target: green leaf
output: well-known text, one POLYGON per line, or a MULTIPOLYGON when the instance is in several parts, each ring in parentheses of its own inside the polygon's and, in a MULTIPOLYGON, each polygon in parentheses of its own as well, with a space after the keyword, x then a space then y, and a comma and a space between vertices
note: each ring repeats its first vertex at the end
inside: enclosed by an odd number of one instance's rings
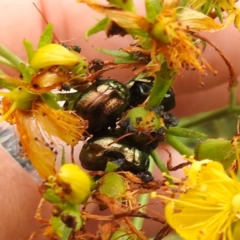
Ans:
POLYGON ((24 38, 23 42, 25 49, 27 53, 28 58, 28 62, 30 62, 33 56, 35 51, 34 52, 34 48, 32 44, 32 43, 25 39, 24 38))
POLYGON ((119 167, 119 166, 114 163, 109 161, 107 164, 107 165, 104 172, 107 173, 116 171, 119 167))
POLYGON ((19 71, 19 65, 25 61, 22 60, 17 56, 5 47, 4 46, 0 44, 0 55, 2 58, 3 64, 10 66, 13 68, 14 68, 19 71), (5 59, 5 64, 3 60, 3 59, 5 59))
POLYGON ((117 58, 114 59, 114 63, 119 64, 124 64, 137 62, 137 61, 132 59, 122 58, 117 57, 117 58))
POLYGON ((111 20, 110 19, 106 17, 106 18, 103 19, 98 21, 98 23, 89 29, 87 31, 85 34, 85 36, 84 36, 87 41, 88 37, 101 31, 105 30, 109 24, 111 20))
POLYGON ((111 50, 107 49, 95 48, 97 50, 102 53, 112 56, 117 57, 128 59, 132 59, 132 54, 129 53, 125 51, 121 50, 111 50))
MULTIPOLYGON (((156 77, 146 106, 149 108, 151 108, 159 105, 162 101, 167 91, 172 84, 175 76, 175 74, 174 70, 168 68, 167 63, 165 62, 162 64, 161 71, 156 73, 156 77)), ((151 64, 151 63, 152 62, 148 63, 151 64)))
POLYGON ((132 12, 136 12, 135 5, 134 7, 134 2, 131 0, 108 0, 109 3, 113 5, 126 11, 132 12))
POLYGON ((203 133, 194 131, 186 128, 176 127, 170 127, 166 132, 171 135, 180 137, 189 138, 203 138, 207 137, 207 135, 203 133))
POLYGON ((195 156, 196 156, 198 160, 208 159, 213 160, 219 162, 223 165, 225 169, 229 168, 231 164, 232 164, 236 157, 236 154, 233 148, 232 144, 230 140, 220 139, 208 139, 195 148, 195 156))
POLYGON ((38 44, 38 48, 40 48, 44 46, 52 43, 53 29, 53 28, 52 24, 48 24, 45 29, 41 36, 38 44))
POLYGON ((127 52, 122 50, 111 50, 107 49, 95 48, 97 50, 101 52, 102 53, 112 56, 117 57, 114 59, 114 63, 120 64, 129 63, 138 62, 134 58, 133 54, 127 52))
POLYGON ((46 93, 41 94, 41 98, 43 101, 44 102, 49 106, 54 109, 61 109, 60 105, 57 102, 57 100, 54 94, 50 92, 46 93))
POLYGON ((215 11, 218 18, 221 24, 224 22, 223 19, 223 12, 219 4, 217 2, 215 5, 215 11))
POLYGON ((159 0, 145 0, 146 17, 147 19, 150 23, 154 23, 157 16, 160 12, 162 8, 162 5, 159 0))

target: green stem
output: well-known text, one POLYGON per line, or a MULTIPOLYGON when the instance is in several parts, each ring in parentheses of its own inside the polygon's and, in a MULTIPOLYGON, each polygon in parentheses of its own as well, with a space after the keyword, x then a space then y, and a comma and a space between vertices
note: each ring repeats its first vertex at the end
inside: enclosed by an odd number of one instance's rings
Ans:
MULTIPOLYGON (((134 217, 132 221, 133 224, 137 230, 141 230, 142 228, 143 223, 144 219, 145 218, 135 217, 134 217)), ((148 193, 146 194, 141 194, 138 199, 139 204, 142 206, 146 205, 148 203, 149 199, 149 195, 148 193)), ((148 170, 151 172, 153 172, 154 165, 152 160, 151 162, 150 160, 150 165, 148 170)), ((146 211, 145 207, 144 209, 143 207, 140 211, 140 212, 145 213, 146 211)))
MULTIPOLYGON (((168 169, 165 164, 160 157, 156 150, 152 150, 154 151, 151 151, 151 156, 155 164, 156 164, 160 171, 166 173, 168 175, 170 175, 168 169)), ((168 178, 167 179, 170 184, 174 184, 175 183, 171 180, 173 179, 168 178)))
POLYGON ((4 58, 5 57, 0 56, 0 63, 7 66, 14 68, 14 66, 11 62, 4 58))
POLYGON ((229 103, 229 110, 232 111, 233 111, 236 106, 236 92, 237 84, 236 84, 231 88, 230 92, 229 103))
POLYGON ((18 70, 19 71, 20 71, 19 67, 21 63, 24 63, 24 61, 23 61, 19 58, 6 48, 2 45, 0 43, 0 56, 1 56, 7 60, 5 61, 7 61, 12 64, 12 67, 18 70))
POLYGON ((166 135, 166 140, 173 148, 177 150, 180 154, 188 156, 193 156, 194 154, 194 152, 181 142, 177 137, 170 135, 166 135))
POLYGON ((229 112, 229 108, 228 106, 219 109, 207 112, 196 114, 192 116, 180 119, 180 121, 178 125, 179 127, 183 127, 186 128, 195 126, 203 123, 207 121, 211 121, 212 120, 220 117, 229 112))
POLYGON ((45 93, 41 94, 41 98, 43 102, 44 102, 49 106, 54 109, 61 109, 61 107, 57 102, 56 96, 52 93, 50 92, 45 93))
POLYGON ((189 127, 193 127, 206 122, 231 114, 239 114, 240 112, 240 107, 236 105, 236 98, 235 94, 236 90, 236 86, 235 86, 231 89, 230 94, 229 101, 229 105, 219 109, 201 113, 181 119, 178 125, 180 127, 185 127, 185 128, 189 127))
POLYGON ((149 99, 146 105, 147 108, 151 108, 159 105, 162 101, 167 91, 172 84, 175 76, 175 73, 167 67, 166 63, 163 63, 162 65, 162 69, 160 72, 156 73, 156 78, 154 82, 153 87, 150 94, 149 99))
POLYGON ((188 117, 180 119, 180 121, 178 125, 180 127, 188 128, 189 127, 193 127, 206 122, 231 114, 239 114, 240 112, 240 107, 238 106, 228 106, 215 110, 198 114, 188 117))

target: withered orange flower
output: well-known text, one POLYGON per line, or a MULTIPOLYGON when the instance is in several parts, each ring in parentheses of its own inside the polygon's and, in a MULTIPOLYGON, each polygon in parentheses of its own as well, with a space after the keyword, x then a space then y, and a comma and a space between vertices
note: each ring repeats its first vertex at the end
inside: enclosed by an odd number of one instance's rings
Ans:
MULTIPOLYGON (((48 92, 50 88, 54 89, 56 85, 56 81, 51 85, 49 85, 44 91, 44 88, 34 89, 31 83, 24 83, 21 79, 13 78, 1 74, 0 78, 5 81, 13 84, 13 90, 9 92, 0 92, 0 96, 3 96, 1 110, 2 114, 1 121, 5 120, 12 124, 16 124, 16 126, 24 152, 32 163, 42 178, 46 179, 51 175, 55 175, 55 166, 56 152, 54 152, 54 142, 53 137, 55 137, 74 147, 82 138, 83 133, 87 127, 87 122, 72 111, 65 111, 60 108, 56 109, 51 107, 41 99, 41 94, 48 92)), ((56 78, 62 83, 62 77, 56 78)), ((38 83, 36 79, 34 83, 38 83)))

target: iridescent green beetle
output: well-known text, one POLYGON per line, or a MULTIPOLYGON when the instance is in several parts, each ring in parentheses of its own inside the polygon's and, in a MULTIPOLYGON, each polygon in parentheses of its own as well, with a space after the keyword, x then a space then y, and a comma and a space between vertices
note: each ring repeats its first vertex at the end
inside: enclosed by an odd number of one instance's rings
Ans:
POLYGON ((149 154, 136 148, 131 142, 125 139, 117 141, 117 137, 107 136, 103 137, 95 137, 91 138, 88 142, 84 144, 79 156, 81 163, 82 167, 88 170, 97 171, 101 170, 101 172, 105 170, 108 162, 112 162, 116 164, 119 168, 117 169, 124 171, 129 171, 135 174, 145 182, 148 182, 153 180, 152 174, 148 171, 149 163, 149 154))
POLYGON ((73 110, 84 119, 89 121, 89 126, 87 130, 89 133, 94 134, 98 132, 111 126, 115 126, 117 119, 120 118, 125 109, 128 104, 129 100, 129 91, 127 87, 123 84, 117 81, 112 79, 106 80, 96 80, 93 84, 83 91, 73 106, 73 110))

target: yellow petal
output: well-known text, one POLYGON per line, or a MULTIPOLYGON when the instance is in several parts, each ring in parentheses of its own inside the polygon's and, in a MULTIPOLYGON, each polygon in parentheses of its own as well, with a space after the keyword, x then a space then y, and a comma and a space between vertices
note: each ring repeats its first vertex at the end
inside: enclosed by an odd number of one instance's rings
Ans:
POLYGON ((184 8, 179 14, 178 12, 178 18, 183 25, 187 26, 190 30, 195 31, 201 31, 201 30, 205 31, 214 32, 218 31, 227 27, 234 21, 235 17, 235 13, 229 15, 226 20, 225 23, 221 24, 220 24, 216 22, 211 18, 200 12, 198 12, 188 8, 184 8))
POLYGON ((92 0, 78 0, 78 2, 87 3, 90 7, 96 11, 101 13, 107 16, 112 20, 116 22, 117 24, 123 28, 130 29, 140 29, 146 31, 149 29, 150 25, 147 20, 143 17, 136 14, 132 12, 124 11, 118 8, 101 4, 96 1, 92 0))
POLYGON ((179 0, 164 0, 163 3, 162 10, 164 10, 176 8, 179 3, 179 0))
POLYGON ((55 65, 59 65, 68 66, 70 67, 75 65, 79 63, 79 58, 69 50, 66 48, 58 44, 48 44, 38 49, 33 56, 30 63, 31 67, 37 69, 54 66, 55 65))
POLYGON ((221 8, 223 8, 225 10, 229 10, 235 8, 235 0, 217 0, 217 1, 221 8))
POLYGON ((225 172, 223 166, 218 162, 203 160, 203 162, 194 162, 186 172, 187 180, 183 180, 183 190, 178 199, 171 199, 167 197, 161 196, 160 197, 167 200, 168 202, 165 209, 165 214, 167 221, 180 236, 187 240, 193 239, 206 240, 211 239, 215 240, 224 239, 232 240, 235 238, 226 238, 232 235, 232 230, 231 225, 237 220, 240 207, 239 201, 240 197, 240 184, 237 179, 230 178, 225 172), (190 181, 194 182, 189 187, 190 181))
POLYGON ((214 5, 214 3, 217 1, 213 0, 188 0, 188 4, 194 9, 196 10, 200 10, 201 7, 207 3, 209 4, 209 9, 212 9, 214 5))
POLYGON ((15 115, 17 128, 19 135, 21 144, 25 153, 39 174, 43 179, 47 179, 51 175, 55 175, 55 159, 56 157, 52 150, 46 145, 46 140, 44 139, 40 130, 36 123, 35 119, 33 119, 31 112, 27 111, 17 110, 15 115))
POLYGON ((236 11, 236 17, 234 23, 236 28, 237 27, 239 31, 240 29, 240 11, 238 8, 236 11))

